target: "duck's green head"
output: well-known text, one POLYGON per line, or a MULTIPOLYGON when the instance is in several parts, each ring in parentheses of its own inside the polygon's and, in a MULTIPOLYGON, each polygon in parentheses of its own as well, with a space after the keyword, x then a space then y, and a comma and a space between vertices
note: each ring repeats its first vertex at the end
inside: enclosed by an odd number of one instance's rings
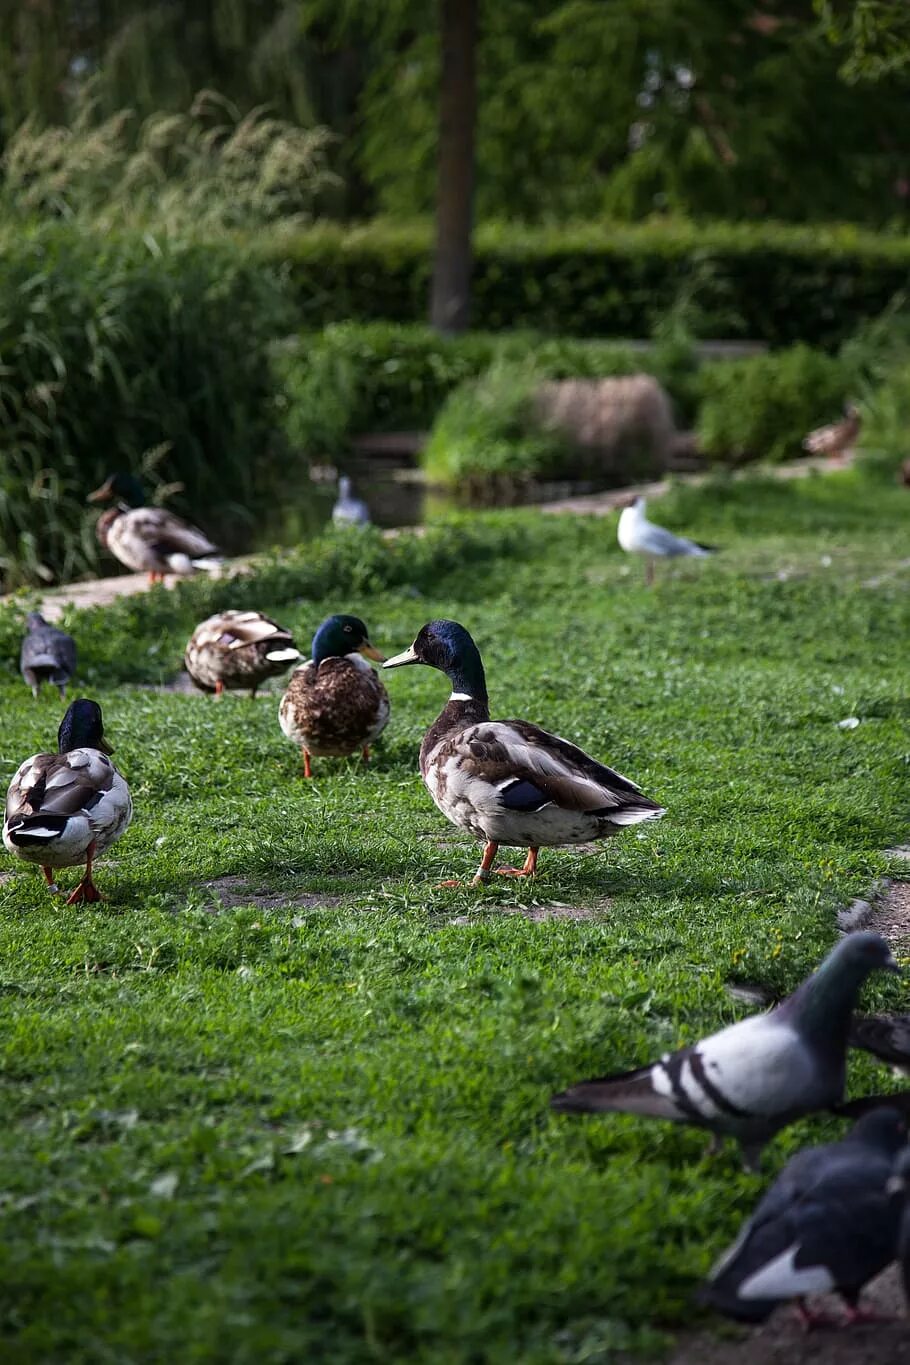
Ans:
POLYGON ((366 657, 382 663, 384 656, 370 644, 367 628, 363 621, 354 616, 339 614, 327 618, 318 628, 312 641, 312 659, 317 665, 327 658, 344 656, 354 653, 360 653, 366 657))
POLYGON ((480 654, 469 632, 457 622, 443 619, 429 622, 420 631, 411 647, 385 662, 384 667, 389 668, 412 664, 424 664, 442 671, 452 681, 453 697, 464 700, 487 701, 484 670, 480 654))
POLYGON ((145 491, 141 482, 137 477, 127 472, 118 472, 108 476, 101 486, 88 495, 87 501, 94 503, 113 501, 135 508, 145 505, 145 491))
POLYGON ((62 721, 58 731, 58 752, 65 753, 78 748, 93 748, 110 755, 113 751, 104 737, 101 707, 94 701, 87 699, 77 699, 71 703, 62 721))

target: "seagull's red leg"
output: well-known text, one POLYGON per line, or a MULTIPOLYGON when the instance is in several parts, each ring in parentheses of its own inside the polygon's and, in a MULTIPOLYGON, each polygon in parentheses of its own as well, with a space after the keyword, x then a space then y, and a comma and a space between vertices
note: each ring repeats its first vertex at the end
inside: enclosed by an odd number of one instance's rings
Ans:
POLYGON ((92 880, 92 867, 96 844, 93 840, 87 851, 85 872, 80 882, 67 899, 67 904, 74 904, 86 902, 100 902, 103 898, 92 880))
POLYGON ((497 869, 497 875, 503 875, 515 877, 528 877, 536 875, 539 848, 531 846, 529 850, 524 864, 521 869, 510 867, 497 869))
POLYGON ((309 751, 304 748, 303 753, 304 771, 303 776, 308 779, 312 777, 311 758, 309 751))

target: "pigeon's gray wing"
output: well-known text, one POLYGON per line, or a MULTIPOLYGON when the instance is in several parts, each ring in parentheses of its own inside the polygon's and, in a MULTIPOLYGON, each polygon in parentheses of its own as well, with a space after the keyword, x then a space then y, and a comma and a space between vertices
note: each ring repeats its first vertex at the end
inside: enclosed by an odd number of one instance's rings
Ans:
POLYGON ((20 670, 27 681, 32 682, 37 677, 47 678, 56 683, 66 682, 75 671, 76 653, 73 637, 45 623, 32 628, 23 639, 20 654, 20 670))
POLYGON ((747 1018, 694 1045, 669 1054, 651 1066, 583 1082, 553 1097, 552 1107, 565 1111, 621 1111, 691 1123, 722 1133, 741 1134, 771 1132, 793 1117, 834 1101, 840 1095, 841 1078, 820 1076, 812 1053, 797 1030, 768 1013, 747 1018))

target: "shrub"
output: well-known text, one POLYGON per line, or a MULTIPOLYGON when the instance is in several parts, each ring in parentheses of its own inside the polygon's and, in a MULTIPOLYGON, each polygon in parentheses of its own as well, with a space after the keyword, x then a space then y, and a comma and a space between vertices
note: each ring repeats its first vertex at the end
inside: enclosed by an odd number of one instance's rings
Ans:
POLYGON ((695 368, 691 351, 679 334, 644 355, 612 342, 544 337, 532 332, 495 334, 472 333, 456 338, 444 338, 423 326, 348 323, 329 326, 320 334, 306 334, 276 351, 275 363, 279 373, 286 430, 291 443, 311 456, 343 454, 353 436, 368 431, 425 430, 431 427, 448 395, 468 380, 478 378, 496 360, 521 367, 532 363, 539 376, 553 379, 610 377, 644 370, 655 374, 668 389, 685 418, 691 414, 691 386, 695 368))
POLYGON ((571 448, 567 439, 555 430, 544 427, 535 415, 534 394, 541 380, 541 371, 532 365, 498 360, 480 377, 457 388, 445 402, 421 457, 422 468, 431 480, 469 493, 494 490, 498 487, 559 474, 571 464, 571 448))
POLYGON ((781 352, 703 365, 699 379, 701 401, 697 422, 698 447, 705 455, 722 460, 781 460, 800 453, 802 439, 813 426, 836 419, 850 391, 850 374, 843 361, 800 344, 781 352))
MULTIPOLYGON (((703 224, 664 220, 635 226, 604 223, 554 228, 526 228, 511 224, 484 224, 476 232, 471 321, 480 330, 530 329, 555 335, 647 337, 696 276, 700 335, 754 338, 778 347, 801 340, 833 348, 869 318, 879 314, 910 277, 910 243, 905 236, 869 233, 850 227, 796 227, 777 224, 703 224)), ((426 318, 432 239, 428 224, 392 224, 379 221, 353 230, 325 224, 295 235, 264 237, 259 245, 267 260, 286 263, 305 325, 313 329, 339 320, 413 322, 426 318)))
POLYGON ((0 551, 5 585, 71 575, 95 568, 98 554, 84 501, 86 492, 114 468, 138 470, 148 449, 167 445, 159 474, 185 486, 175 508, 203 520, 208 530, 235 546, 284 447, 274 420, 268 346, 289 324, 288 306, 277 276, 235 243, 201 245, 146 236, 103 237, 77 227, 57 225, 31 231, 7 230, 0 244, 4 265, 0 285, 0 551))

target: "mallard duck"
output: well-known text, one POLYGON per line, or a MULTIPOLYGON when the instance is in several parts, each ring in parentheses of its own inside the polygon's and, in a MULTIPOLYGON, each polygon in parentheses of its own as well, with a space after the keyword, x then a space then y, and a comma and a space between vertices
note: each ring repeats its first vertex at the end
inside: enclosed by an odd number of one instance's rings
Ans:
POLYGON ((10 783, 7 795, 3 836, 5 847, 22 860, 40 865, 50 889, 57 891, 52 869, 85 863, 85 873, 66 903, 94 902, 103 899, 92 881, 93 861, 122 835, 131 821, 132 805, 127 783, 107 755, 112 752, 104 737, 101 707, 92 700, 78 699, 70 705, 58 730, 58 753, 39 753, 24 761, 10 783))
POLYGON ((368 525, 370 520, 369 511, 365 502, 351 495, 352 483, 349 477, 343 476, 339 479, 338 490, 338 497, 332 509, 332 520, 335 525, 368 525))
POLYGON ((646 582, 652 583, 655 559, 686 556, 693 557, 706 557, 717 551, 715 547, 705 545, 677 535, 646 519, 646 499, 636 495, 621 511, 617 533, 619 545, 625 552, 642 554, 646 559, 646 582))
POLYGON ((40 613, 32 612, 26 617, 26 633, 22 641, 20 655, 20 672, 27 685, 31 687, 34 697, 38 698, 42 682, 46 681, 58 688, 61 699, 65 699, 66 686, 76 668, 76 645, 71 636, 48 623, 40 613))
POLYGON ((116 506, 103 512, 96 523, 96 536, 102 546, 110 551, 122 564, 136 572, 148 572, 150 583, 164 581, 167 572, 186 577, 200 570, 216 573, 223 567, 219 551, 203 532, 163 508, 143 505, 145 495, 141 484, 133 475, 118 473, 108 477, 104 484, 90 494, 88 500, 93 503, 116 500, 116 506))
POLYGON ((420 772, 434 802, 448 819, 486 842, 474 885, 489 879, 499 845, 526 847, 529 851, 523 867, 497 869, 502 875, 531 876, 536 872, 539 847, 576 844, 610 837, 625 827, 662 816, 665 810, 643 794, 634 783, 588 756, 580 748, 524 720, 490 721, 485 675, 480 653, 466 628, 451 620, 434 620, 423 627, 409 649, 385 662, 385 669, 420 663, 439 669, 451 680, 453 690, 443 710, 425 736, 420 749, 420 772))
POLYGON ((200 689, 220 695, 225 689, 249 688, 253 698, 260 684, 270 677, 277 676, 302 657, 287 630, 260 612, 228 610, 212 616, 197 626, 186 646, 184 664, 193 681, 200 689))
POLYGON ((312 658, 293 671, 279 708, 279 720, 283 734, 302 749, 305 777, 311 777, 311 756, 347 756, 360 750, 364 761, 368 761, 370 748, 387 724, 390 708, 387 690, 365 658, 381 662, 384 656, 370 644, 366 625, 358 618, 350 615, 332 615, 319 626, 312 643, 312 658))
POLYGON ((807 434, 802 443, 804 450, 814 454, 826 454, 834 461, 845 459, 850 454, 859 436, 862 424, 860 411, 853 403, 845 404, 843 420, 818 428, 807 434))

